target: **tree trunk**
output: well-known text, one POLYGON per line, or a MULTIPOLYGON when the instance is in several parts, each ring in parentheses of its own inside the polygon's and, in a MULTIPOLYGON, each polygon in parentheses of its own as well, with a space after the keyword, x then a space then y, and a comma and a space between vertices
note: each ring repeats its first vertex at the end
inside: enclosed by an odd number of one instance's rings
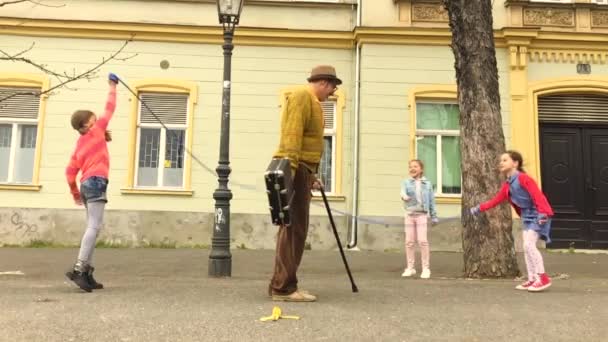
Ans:
POLYGON ((519 275, 513 239, 511 211, 506 203, 476 217, 469 215, 469 208, 489 199, 499 190, 502 180, 497 168, 499 157, 505 150, 505 142, 502 127, 497 65, 494 44, 491 0, 442 0, 448 11, 452 38, 452 48, 455 58, 455 65, 460 113, 460 143, 463 185, 462 192, 462 235, 464 258, 464 272, 466 277, 513 277, 519 275))

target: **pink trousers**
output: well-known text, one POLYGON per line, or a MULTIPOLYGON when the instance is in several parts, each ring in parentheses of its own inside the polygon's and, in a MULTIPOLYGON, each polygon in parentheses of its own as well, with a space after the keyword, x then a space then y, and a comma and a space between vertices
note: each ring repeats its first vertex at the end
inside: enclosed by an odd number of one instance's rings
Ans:
POLYGON ((405 214, 405 244, 407 268, 413 269, 415 265, 415 245, 417 241, 420 248, 422 265, 423 269, 428 269, 430 265, 430 255, 429 244, 427 238, 427 216, 424 212, 420 214, 405 214))
POLYGON ((523 229, 523 239, 524 255, 527 269, 528 277, 528 281, 533 281, 537 280, 539 274, 544 274, 545 272, 543 258, 540 252, 537 247, 537 243, 539 239, 539 235, 536 231, 529 229, 523 229))

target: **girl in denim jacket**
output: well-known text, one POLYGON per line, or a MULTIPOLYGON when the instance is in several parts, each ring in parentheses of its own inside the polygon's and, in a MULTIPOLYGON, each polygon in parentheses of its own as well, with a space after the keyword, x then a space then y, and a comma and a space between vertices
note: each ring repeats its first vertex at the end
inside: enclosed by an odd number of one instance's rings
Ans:
POLYGON ((401 198, 403 202, 405 211, 405 232, 406 268, 402 275, 404 277, 410 277, 416 274, 415 265, 415 243, 417 242, 420 248, 421 254, 422 272, 420 277, 424 279, 430 278, 430 250, 427 235, 427 217, 430 216, 433 224, 438 222, 435 206, 434 191, 431 182, 423 176, 424 164, 419 160, 416 159, 409 162, 409 176, 411 177, 401 182, 401 198))
POLYGON ((503 202, 508 200, 522 220, 523 230, 523 243, 525 260, 528 273, 528 281, 518 285, 515 289, 536 292, 542 291, 551 286, 551 280, 545 272, 543 258, 536 245, 539 239, 550 242, 551 217, 554 213, 548 201, 534 180, 523 171, 523 159, 520 153, 515 151, 508 151, 501 156, 500 170, 507 178, 501 189, 495 197, 489 201, 470 209, 471 214, 475 215, 491 209, 503 202))

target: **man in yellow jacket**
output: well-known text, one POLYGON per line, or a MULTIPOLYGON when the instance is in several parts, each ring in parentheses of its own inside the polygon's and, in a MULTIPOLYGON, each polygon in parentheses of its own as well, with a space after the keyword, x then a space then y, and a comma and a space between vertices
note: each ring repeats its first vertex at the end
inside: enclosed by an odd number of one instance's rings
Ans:
POLYGON ((324 116, 320 102, 328 99, 342 82, 336 75, 336 70, 331 66, 321 65, 313 68, 307 85, 299 87, 286 95, 286 103, 282 110, 281 119, 281 134, 279 147, 273 157, 289 158, 292 172, 294 196, 290 210, 291 223, 289 227, 280 226, 278 231, 274 272, 269 288, 269 293, 274 301, 308 302, 315 301, 317 297, 305 291, 298 290, 296 273, 301 261, 304 250, 309 224, 309 212, 312 189, 319 189, 322 185, 316 176, 324 147, 324 116))

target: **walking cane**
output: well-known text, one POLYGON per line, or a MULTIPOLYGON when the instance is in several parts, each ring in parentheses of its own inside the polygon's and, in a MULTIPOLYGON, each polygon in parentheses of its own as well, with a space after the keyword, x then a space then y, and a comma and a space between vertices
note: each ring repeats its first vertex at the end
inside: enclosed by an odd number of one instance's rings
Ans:
POLYGON ((347 261, 339 237, 328 202, 323 188, 321 187, 320 189, 323 199, 329 218, 339 249, 342 258, 352 286, 352 292, 355 293, 359 291, 354 281, 347 261))

